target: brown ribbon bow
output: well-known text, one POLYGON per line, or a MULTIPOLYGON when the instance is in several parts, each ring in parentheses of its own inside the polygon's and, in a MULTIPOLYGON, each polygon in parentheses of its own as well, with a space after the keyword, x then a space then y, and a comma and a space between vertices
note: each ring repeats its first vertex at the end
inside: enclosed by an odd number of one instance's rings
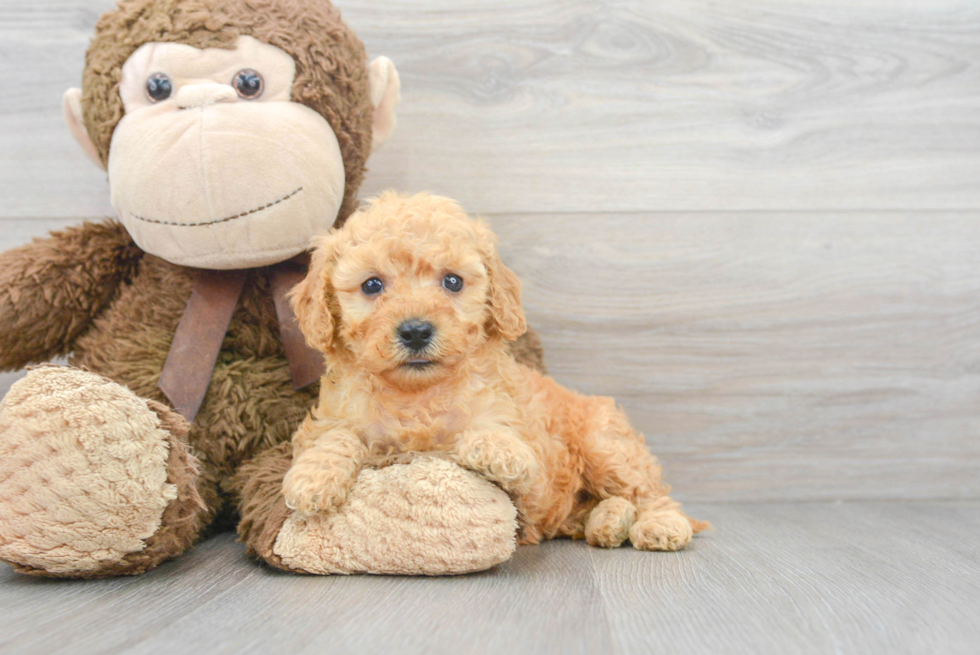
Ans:
MULTIPOLYGON (((181 415, 190 422, 194 421, 204 400, 220 350, 243 289, 249 270, 201 270, 197 271, 191 296, 178 326, 159 381, 159 387, 181 415)), ((289 366, 294 389, 305 388, 320 378, 326 370, 322 354, 307 345, 286 296, 289 291, 306 276, 308 259, 297 258, 272 267, 269 272, 273 298, 280 327, 280 334, 289 366)))

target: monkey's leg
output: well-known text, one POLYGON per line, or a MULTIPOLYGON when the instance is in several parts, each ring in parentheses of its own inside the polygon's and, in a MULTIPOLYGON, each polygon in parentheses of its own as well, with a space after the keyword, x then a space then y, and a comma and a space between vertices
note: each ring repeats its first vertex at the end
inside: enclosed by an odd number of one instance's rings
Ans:
POLYGON ((427 456, 377 469, 363 468, 347 495, 345 503, 331 511, 306 516, 286 508, 281 486, 292 461, 292 445, 285 442, 258 455, 240 468, 234 484, 242 517, 238 531, 251 553, 280 569, 319 574, 345 574, 356 573, 434 575, 460 574, 483 570, 509 559, 515 549, 516 511, 508 496, 496 486, 445 459, 427 456))
POLYGON ((183 419, 163 405, 137 397, 126 388, 100 376, 74 368, 49 366, 36 369, 15 384, 0 405, 0 558, 22 573, 51 577, 102 577, 142 573, 192 546, 209 515, 198 493, 199 474, 196 462, 182 442, 188 427, 183 419))

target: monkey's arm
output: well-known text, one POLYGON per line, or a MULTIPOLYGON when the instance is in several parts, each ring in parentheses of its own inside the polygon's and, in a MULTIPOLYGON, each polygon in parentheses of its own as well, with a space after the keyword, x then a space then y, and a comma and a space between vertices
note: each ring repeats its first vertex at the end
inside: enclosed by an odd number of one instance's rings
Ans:
POLYGON ((0 254, 0 370, 13 370, 69 352, 75 340, 108 304, 121 284, 133 275, 144 253, 132 240, 121 224, 111 221, 87 223, 60 231, 52 232, 50 236, 0 254))

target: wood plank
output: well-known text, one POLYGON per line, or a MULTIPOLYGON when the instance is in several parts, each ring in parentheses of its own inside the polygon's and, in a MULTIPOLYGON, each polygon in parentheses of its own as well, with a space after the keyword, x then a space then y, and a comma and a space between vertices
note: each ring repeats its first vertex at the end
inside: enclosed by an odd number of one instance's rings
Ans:
POLYGON ((212 620, 206 623, 186 614, 171 627, 138 645, 152 652, 175 646, 206 650, 227 648, 227 634, 214 629, 247 612, 262 612, 271 618, 266 624, 241 634, 236 641, 257 653, 282 649, 283 633, 290 633, 289 641, 308 653, 347 652, 446 653, 475 652, 610 653, 611 641, 606 622, 594 620, 603 613, 588 554, 582 550, 564 551, 560 544, 547 546, 543 551, 526 550, 494 572, 462 578, 437 578, 422 581, 416 578, 367 577, 334 578, 325 585, 323 579, 307 578, 299 584, 289 575, 266 576, 201 608, 212 620), (528 619, 529 608, 553 607, 547 631, 528 619), (296 607, 317 608, 313 612, 297 613, 296 607))
POLYGON ((8 82, 8 91, 0 101, 0 113, 4 118, 0 132, 0 196, 0 217, 70 217, 111 215, 106 174, 88 160, 70 135, 62 117, 61 98, 67 88, 80 86, 86 48, 98 17, 115 5, 114 0, 63 0, 20 3, 10 0, 0 0, 0 36, 5 46, 0 52, 0 68, 8 82))
POLYGON ((0 648, 5 652, 57 651, 55 643, 72 653, 113 652, 300 652, 499 653, 503 652, 578 653, 609 652, 611 640, 606 622, 594 620, 603 614, 588 552, 559 543, 523 550, 508 563, 489 573, 456 578, 363 577, 319 577, 285 574, 245 560, 242 547, 226 534, 204 544, 188 555, 140 578, 75 583, 26 581, 5 568, 0 571, 0 648), (552 607, 547 631, 529 619, 528 609, 552 607))
MULTIPOLYGON (((440 191, 481 212, 778 209, 980 209, 980 186, 975 183, 980 157, 980 6, 968 0, 865 1, 759 0, 720 4, 711 0, 618 1, 568 0, 474 0, 463 5, 447 0, 337 0, 373 54, 389 54, 398 64, 404 84, 399 130, 392 142, 373 158, 365 193, 387 188, 440 191)), ((88 216, 109 213, 105 176, 78 153, 60 119, 60 94, 79 81, 85 45, 97 15, 112 5, 111 0, 8 0, 0 4, 0 62, 9 90, 0 101, 0 195, 2 216, 88 216)))
POLYGON ((44 238, 52 231, 61 229, 82 222, 82 218, 39 218, 25 219, 8 219, 0 218, 0 252, 28 243, 35 238, 44 238))
POLYGON ((699 537, 682 553, 642 553, 627 547, 613 550, 591 549, 582 542, 561 541, 520 548, 512 560, 484 574, 453 578, 306 577, 276 572, 245 559, 242 547, 227 534, 209 541, 179 559, 140 577, 92 581, 65 581, 25 578, 0 565, 0 648, 4 653, 65 652, 82 655, 97 652, 283 652, 516 653, 613 652, 621 654, 674 653, 974 653, 980 634, 975 617, 980 609, 980 503, 903 503, 716 505, 691 506, 693 514, 714 521, 717 531, 699 537))
POLYGON ((482 212, 780 209, 978 208, 980 190, 971 171, 980 169, 980 66, 980 6, 964 0, 869 1, 765 0, 720 4, 712 0, 495 2, 466 3, 397 1, 380 0, 341 5, 372 51, 390 55, 402 70, 406 96, 398 135, 375 159, 367 190, 391 188, 441 191, 482 212))
POLYGON ((787 504, 698 508, 699 516, 713 520, 718 531, 694 542, 694 547, 670 559, 628 550, 612 551, 590 550, 612 628, 616 653, 777 653, 789 655, 819 653, 975 653, 980 639, 980 626, 975 618, 980 606, 980 562, 976 537, 980 532, 978 505, 884 504, 787 504))
POLYGON ((617 397, 665 465, 666 475, 680 498, 705 501, 819 499, 980 498, 980 417, 977 412, 980 389, 980 216, 974 213, 814 213, 495 215, 490 222, 501 237, 503 255, 525 283, 524 301, 532 324, 543 336, 550 370, 558 380, 583 392, 617 397))
POLYGON ((24 371, 0 373, 0 402, 5 397, 12 384, 25 375, 24 371))

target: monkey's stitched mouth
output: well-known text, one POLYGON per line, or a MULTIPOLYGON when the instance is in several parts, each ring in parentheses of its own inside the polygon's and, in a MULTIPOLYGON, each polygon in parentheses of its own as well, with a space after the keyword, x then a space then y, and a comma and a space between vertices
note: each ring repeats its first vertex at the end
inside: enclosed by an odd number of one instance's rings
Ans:
POLYGON ((300 187, 285 196, 277 200, 256 208, 231 216, 211 221, 192 223, 181 223, 164 221, 142 217, 136 214, 131 214, 132 217, 145 222, 156 224, 171 226, 185 227, 208 226, 233 221, 263 211, 288 200, 295 196, 304 189, 300 187))

